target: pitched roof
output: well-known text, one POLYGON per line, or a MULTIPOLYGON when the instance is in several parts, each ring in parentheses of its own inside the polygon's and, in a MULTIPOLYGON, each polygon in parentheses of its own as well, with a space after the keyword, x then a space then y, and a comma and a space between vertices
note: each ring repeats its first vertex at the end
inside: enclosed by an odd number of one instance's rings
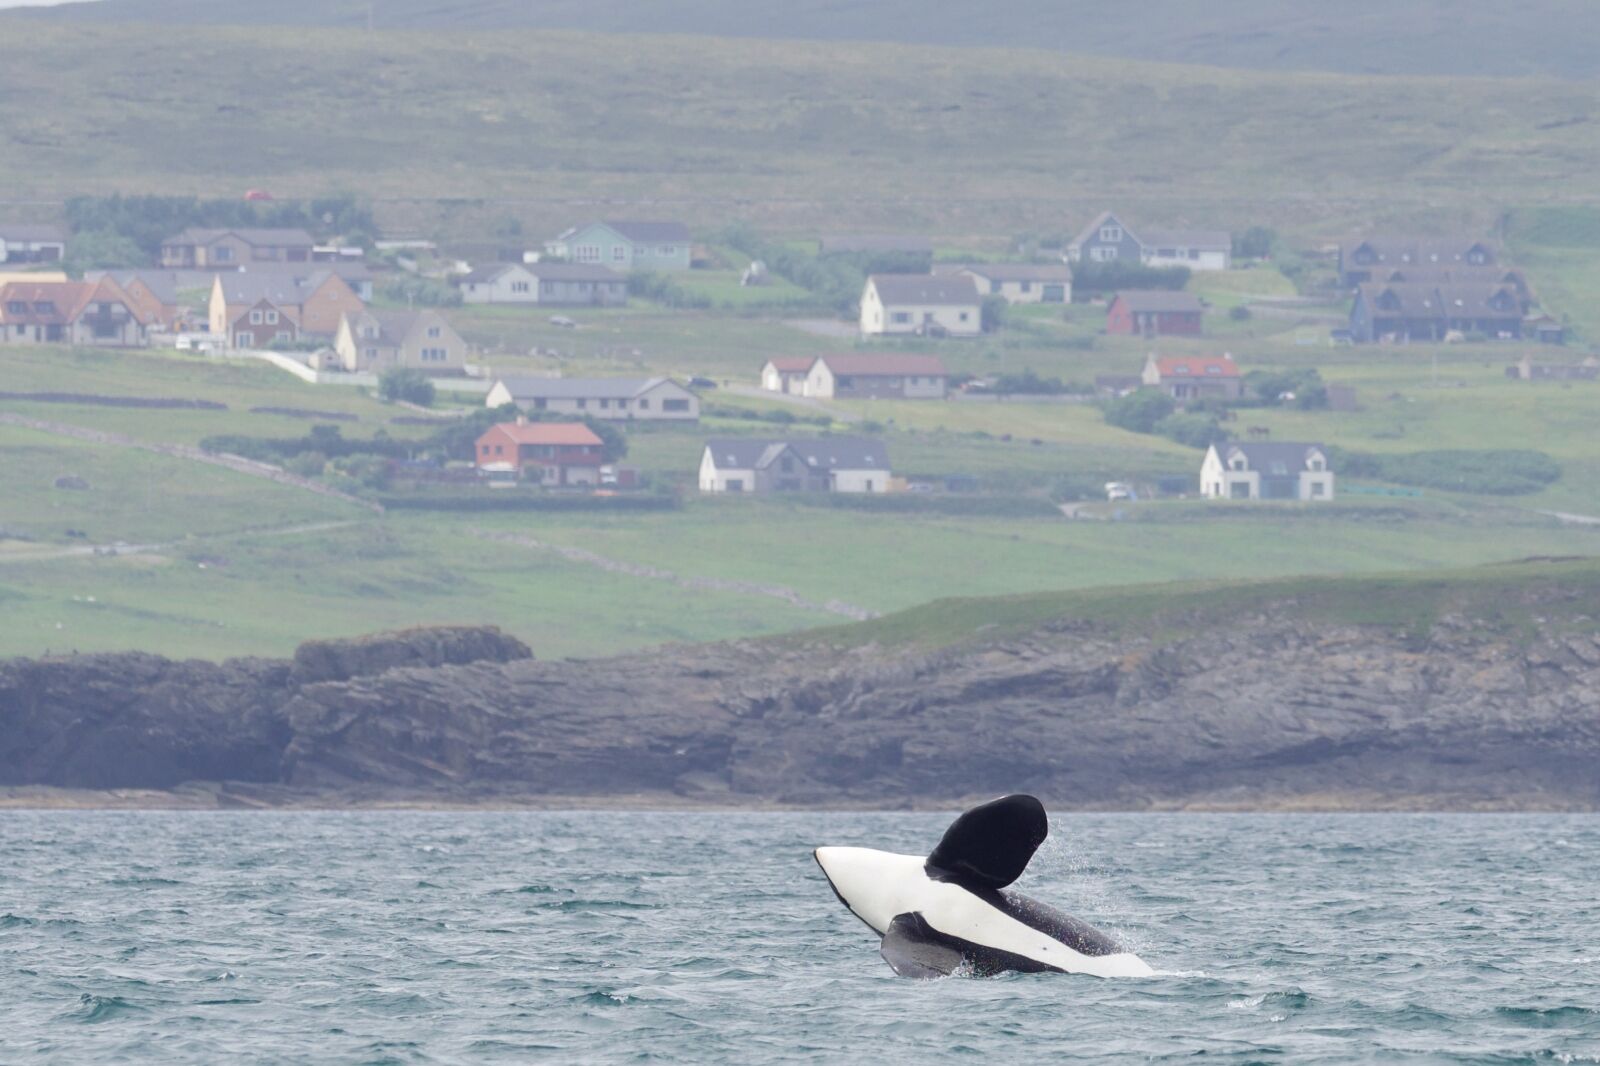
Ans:
POLYGON ((1064 263, 1046 264, 1020 263, 983 263, 964 266, 961 271, 991 280, 1010 281, 1066 282, 1072 279, 1071 267, 1064 263))
POLYGON ((816 361, 815 357, 807 356, 778 356, 770 358, 767 362, 780 372, 808 372, 816 361))
POLYGON ((932 254, 934 245, 929 238, 922 236, 907 236, 880 234, 829 234, 821 237, 819 241, 820 254, 835 254, 865 252, 876 252, 920 254, 932 254))
POLYGON ((946 376, 947 372, 941 359, 935 355, 891 353, 841 353, 818 356, 818 360, 827 364, 832 373, 856 376, 946 376))
POLYGON ((483 436, 500 433, 520 445, 600 446, 604 441, 582 422, 508 422, 494 425, 483 436))
POLYGON ((1225 231, 1195 230, 1147 230, 1139 239, 1142 246, 1192 248, 1208 250, 1232 250, 1232 235, 1225 231))
POLYGON ((539 279, 561 281, 622 282, 626 279, 622 275, 603 265, 553 262, 539 262, 524 265, 524 269, 539 279))
POLYGON ((332 270, 320 268, 303 273, 277 270, 254 270, 219 272, 215 276, 221 282, 225 303, 231 306, 258 304, 264 300, 281 307, 303 305, 321 285, 335 274, 332 270))
POLYGON ((167 245, 195 245, 209 243, 223 236, 231 234, 253 246, 313 246, 315 242, 311 235, 300 228, 210 228, 192 227, 163 243, 167 245))
POLYGON ((560 378, 538 377, 501 377, 496 383, 505 386, 515 400, 528 399, 587 399, 594 398, 617 399, 631 399, 663 383, 672 383, 670 378, 662 377, 640 378, 560 378))
POLYGON ((1367 283, 1356 286, 1359 296, 1368 306, 1385 314, 1429 317, 1474 314, 1501 316, 1521 313, 1520 297, 1514 285, 1493 281, 1434 284, 1401 282, 1367 283), (1511 306, 1496 308, 1494 304, 1502 292, 1510 299, 1511 306), (1382 308, 1381 303, 1386 295, 1392 296, 1398 307, 1382 308))
POLYGON ((1326 457, 1326 448, 1320 443, 1266 442, 1244 442, 1231 441, 1213 445, 1225 466, 1235 453, 1242 454, 1246 461, 1247 468, 1269 474, 1297 473, 1307 468, 1306 464, 1313 451, 1321 452, 1326 457))
POLYGON ((1137 313, 1200 313, 1203 309, 1197 297, 1191 293, 1179 291, 1155 290, 1137 290, 1118 293, 1112 303, 1120 301, 1131 311, 1137 313))
POLYGON ((1479 245, 1494 253, 1498 253, 1498 246, 1492 241, 1464 235, 1434 236, 1399 235, 1390 234, 1364 238, 1352 238, 1340 243, 1341 254, 1349 254, 1364 246, 1368 247, 1381 263, 1392 264, 1416 263, 1420 264, 1461 262, 1470 249, 1479 245))
POLYGON ((785 449, 792 451, 814 472, 837 470, 880 470, 890 468, 888 452, 883 441, 875 437, 827 436, 771 439, 746 437, 715 438, 705 442, 715 464, 726 469, 762 469, 771 465, 785 449))
MULTIPOLYGON (((1123 223, 1110 211, 1102 211, 1091 220, 1070 242, 1070 246, 1080 246, 1095 236, 1103 225, 1110 221, 1116 221, 1119 225, 1123 223)), ((1124 232, 1131 235, 1127 227, 1123 226, 1124 232)))
POLYGON ((0 241, 57 243, 66 241, 64 228, 53 224, 39 223, 10 223, 0 222, 0 241))
POLYGON ((477 267, 459 280, 463 284, 480 284, 491 283, 509 271, 516 269, 523 269, 522 264, 506 263, 498 263, 485 266, 477 267))
POLYGON ((1162 378, 1173 377, 1239 377, 1241 372, 1231 356, 1180 357, 1156 357, 1156 368, 1162 378))
POLYGON ((910 274, 872 274, 867 282, 875 288, 882 303, 889 304, 940 305, 962 305, 979 303, 979 299, 976 287, 971 277, 964 275, 942 276, 910 274))
POLYGON ((13 282, 0 287, 0 321, 11 324, 64 325, 75 319, 82 306, 88 302, 96 288, 95 284, 69 281, 65 282, 24 283, 13 282), (10 306, 14 302, 28 305, 21 311, 11 311, 10 306), (47 305, 50 310, 40 310, 41 305, 47 305))

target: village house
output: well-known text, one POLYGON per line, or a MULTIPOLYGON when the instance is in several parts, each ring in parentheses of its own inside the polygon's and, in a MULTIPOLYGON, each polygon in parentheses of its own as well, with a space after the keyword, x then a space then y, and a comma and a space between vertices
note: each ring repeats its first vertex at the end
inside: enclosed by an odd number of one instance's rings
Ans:
POLYGON ((894 399, 943 399, 947 391, 948 375, 943 363, 937 356, 907 353, 862 352, 823 355, 816 358, 807 372, 803 387, 803 395, 820 399, 875 398, 894 399))
POLYGON ((1200 478, 1201 495, 1207 498, 1241 500, 1291 500, 1314 501, 1331 500, 1334 495, 1334 478, 1324 446, 1316 443, 1251 443, 1226 442, 1210 446, 1203 461, 1200 478))
POLYGON ((503 377, 494 382, 486 398, 486 407, 497 408, 509 403, 527 412, 548 412, 610 420, 653 421, 694 421, 700 417, 699 396, 666 377, 636 378, 503 377))
POLYGON ((1243 378, 1230 353, 1219 356, 1177 357, 1159 357, 1154 354, 1148 355, 1141 376, 1141 384, 1160 389, 1181 405, 1198 400, 1237 401, 1243 394, 1243 378))
POLYGON ((310 263, 314 242, 309 234, 299 229, 246 228, 230 229, 192 228, 162 243, 160 254, 160 266, 170 269, 198 269, 231 270, 263 263, 310 263))
POLYGON ((622 306, 627 300, 627 279, 605 266, 541 261, 529 264, 499 264, 477 269, 462 279, 460 286, 464 303, 471 304, 532 304, 556 306, 622 306))
POLYGON ((1370 284, 1404 284, 1438 286, 1442 285, 1507 286, 1518 295, 1523 312, 1527 313, 1534 303, 1532 290, 1522 270, 1494 265, 1484 266, 1461 265, 1449 266, 1427 266, 1380 267, 1374 270, 1370 284))
POLYGON ((596 221, 568 229, 544 245, 545 255, 579 264, 600 265, 622 272, 684 270, 690 268, 692 239, 686 226, 678 222, 596 221))
POLYGON ((957 272, 974 278, 980 296, 999 295, 1010 304, 1054 303, 1062 304, 1071 302, 1071 269, 1067 264, 987 263, 963 266, 957 272))
POLYGON ((410 311, 380 311, 362 310, 342 315, 335 338, 332 357, 323 352, 311 362, 316 369, 333 369, 351 372, 381 373, 393 369, 414 369, 433 376, 455 376, 465 372, 467 345, 442 314, 430 308, 410 311))
POLYGON ((603 440, 582 422, 531 422, 525 417, 518 417, 514 422, 500 423, 489 428, 476 442, 476 464, 479 470, 488 473, 514 472, 521 478, 548 487, 595 486, 600 483, 600 470, 605 461, 603 440))
POLYGON ((112 279, 104 278, 94 282, 11 282, 0 288, 0 343, 31 344, 63 344, 91 347, 144 347, 148 341, 148 324, 131 298, 112 279))
POLYGON ((1214 271, 1231 269, 1232 236, 1227 231, 1142 229, 1137 235, 1116 214, 1104 211, 1087 225, 1067 246, 1066 259, 1070 262, 1110 263, 1117 262, 1160 268, 1182 266, 1194 271, 1214 271))
POLYGON ((345 315, 362 311, 366 306, 343 278, 329 269, 318 269, 305 276, 286 271, 255 269, 217 273, 213 277, 208 316, 211 333, 237 349, 266 349, 308 338, 333 340, 345 315))
POLYGON ((48 224, 16 223, 0 223, 0 263, 19 264, 60 262, 66 256, 66 235, 61 227, 48 224))
POLYGON ((700 491, 707 493, 831 492, 850 493, 883 493, 889 491, 891 475, 888 453, 883 441, 875 438, 827 436, 778 439, 739 437, 708 440, 703 451, 699 474, 700 491))
POLYGON ((1382 280, 1379 274, 1385 268, 1426 267, 1490 267, 1498 264, 1499 252, 1492 242, 1460 236, 1443 237, 1381 236, 1371 238, 1346 240, 1339 245, 1338 268, 1343 285, 1350 287, 1382 280))
MULTIPOLYGON (((148 326, 168 331, 175 329, 183 311, 179 295, 178 275, 172 271, 151 270, 86 271, 83 280, 95 282, 108 277, 119 286, 148 326)), ((211 278, 207 277, 203 283, 209 285, 211 278)))
POLYGON ((1123 292, 1116 295, 1107 307, 1106 330, 1108 334, 1150 337, 1163 336, 1197 336, 1201 334, 1203 307, 1195 294, 1179 291, 1152 290, 1123 292))
POLYGON ((1537 381, 1591 381, 1600 380, 1600 357, 1591 355, 1580 362, 1563 364, 1547 363, 1536 363, 1530 354, 1524 354, 1517 362, 1506 368, 1506 376, 1514 380, 1537 381))
POLYGON ((1391 283, 1358 284, 1350 314, 1350 336, 1357 343, 1424 341, 1433 343, 1477 333, 1491 339, 1514 339, 1522 337, 1524 316, 1522 299, 1513 287, 1493 282, 1425 284, 1391 283))
POLYGON ((954 276, 875 274, 868 276, 861 301, 859 330, 866 335, 977 336, 981 331, 981 302, 973 278, 963 275, 954 276))
POLYGON ((768 360, 761 370, 761 387, 768 391, 800 396, 805 394, 805 384, 815 360, 812 356, 795 357, 774 357, 768 360))

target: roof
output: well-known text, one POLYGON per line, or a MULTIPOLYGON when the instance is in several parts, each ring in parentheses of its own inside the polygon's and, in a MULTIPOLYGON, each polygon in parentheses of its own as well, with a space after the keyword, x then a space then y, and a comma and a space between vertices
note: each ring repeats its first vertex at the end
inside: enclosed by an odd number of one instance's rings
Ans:
POLYGON ((483 435, 500 434, 521 445, 599 446, 603 444, 601 438, 581 422, 510 422, 495 424, 483 435))
POLYGON ((1243 454, 1248 468, 1268 474, 1298 472, 1306 469, 1306 464, 1312 450, 1326 454, 1325 446, 1319 443, 1269 442, 1244 442, 1230 441, 1214 445, 1221 460, 1226 464, 1234 453, 1243 454))
POLYGON ((976 287, 971 278, 965 275, 943 276, 912 274, 872 274, 867 281, 876 289, 881 302, 885 304, 950 305, 978 304, 979 298, 976 287))
POLYGON ((710 439, 705 443, 718 467, 737 469, 761 469, 771 465, 784 450, 793 451, 812 471, 851 470, 884 470, 890 467, 887 447, 880 438, 824 435, 816 437, 784 438, 779 439, 742 437, 710 439))
MULTIPOLYGON (((96 281, 108 277, 126 290, 136 282, 142 283, 163 305, 175 305, 180 284, 175 272, 158 270, 113 270, 109 271, 86 271, 83 278, 88 281, 96 281)), ((214 275, 205 274, 198 285, 209 285, 214 275)), ((191 284, 189 288, 200 287, 191 284)))
POLYGON ((478 284, 491 283, 512 269, 522 268, 522 264, 504 263, 475 268, 459 280, 464 284, 478 284))
POLYGON ((767 363, 780 372, 808 372, 816 361, 815 357, 807 356, 778 356, 770 358, 767 363))
POLYGON ((1391 294, 1400 301, 1397 309, 1382 309, 1385 314, 1424 316, 1479 314, 1498 316, 1520 315, 1522 306, 1518 292, 1512 284, 1494 281, 1433 284, 1401 282, 1367 283, 1357 286, 1359 297, 1374 309, 1383 294, 1391 294), (1512 307, 1494 308, 1493 302, 1502 292, 1510 298, 1512 307))
POLYGON ((939 357, 933 355, 892 353, 843 353, 818 356, 818 360, 827 364, 832 373, 859 376, 928 376, 943 377, 947 375, 947 370, 939 357))
POLYGON ((214 276, 221 282, 225 303, 230 306, 254 305, 266 300, 278 306, 301 306, 335 272, 321 267, 304 273, 278 270, 255 270, 220 272, 214 276))
POLYGON ((70 323, 77 315, 80 308, 89 301, 96 286, 88 282, 62 282, 26 283, 13 282, 0 287, 0 322, 15 324, 63 325, 70 323), (20 312, 9 311, 9 305, 18 302, 27 304, 27 308, 20 312), (41 311, 37 308, 42 304, 50 305, 50 311, 41 311))
POLYGON ((1240 377, 1240 370, 1231 357, 1226 355, 1211 357, 1156 357, 1156 368, 1162 378, 1173 377, 1240 377))
POLYGON ((1481 246, 1497 253, 1499 248, 1493 241, 1464 235, 1426 236, 1389 234, 1363 238, 1350 238, 1340 244, 1341 255, 1351 253, 1363 246, 1370 248, 1381 263, 1447 263, 1456 261, 1474 247, 1481 246))
POLYGON ((65 241, 65 231, 58 225, 41 223, 0 223, 0 241, 31 242, 54 242, 59 243, 65 241))
MULTIPOLYGON (((1115 221, 1121 226, 1121 222, 1109 211, 1102 211, 1091 220, 1073 239, 1070 243, 1071 246, 1079 246, 1096 236, 1101 226, 1110 221, 1115 221)), ((1123 227, 1125 233, 1129 232, 1126 226, 1123 227)))
POLYGON ((899 252, 913 254, 932 254, 934 245, 928 237, 879 234, 831 234, 820 237, 819 250, 822 254, 865 252, 899 252))
POLYGON ((524 269, 536 277, 542 279, 566 281, 625 282, 623 276, 603 265, 550 262, 539 262, 524 265, 524 269))
POLYGON ((501 377, 496 383, 505 386, 515 400, 528 399, 585 399, 594 398, 617 399, 631 399, 663 383, 677 384, 667 377, 635 378, 561 378, 539 377, 501 377))
POLYGON ((1137 290, 1118 293, 1112 303, 1122 301, 1129 310, 1136 313, 1201 313, 1202 306, 1195 294, 1179 291, 1155 290, 1137 290))
POLYGON ((299 245, 312 246, 316 243, 308 232, 295 228, 204 228, 192 227, 162 243, 169 245, 205 244, 230 234, 254 246, 282 246, 299 245))
POLYGON ((688 244, 692 239, 686 224, 673 221, 597 220, 568 228, 558 236, 557 240, 564 240, 595 225, 604 225, 631 241, 638 243, 670 242, 688 244))
POLYGON ((1197 230, 1147 230, 1139 239, 1142 246, 1194 248, 1210 250, 1232 250, 1232 235, 1225 231, 1197 230))
POLYGON ((1072 270, 1066 263, 1044 264, 1020 263, 983 263, 964 266, 961 270, 990 280, 1009 281, 1068 282, 1072 279, 1072 270))

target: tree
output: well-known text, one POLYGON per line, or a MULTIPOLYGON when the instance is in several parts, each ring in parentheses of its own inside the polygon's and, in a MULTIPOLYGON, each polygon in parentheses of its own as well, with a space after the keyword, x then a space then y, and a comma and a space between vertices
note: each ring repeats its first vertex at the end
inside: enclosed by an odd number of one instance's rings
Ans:
POLYGON ((614 463, 625 457, 628 451, 628 443, 625 434, 611 423, 590 417, 583 420, 585 425, 601 439, 604 457, 608 463, 614 463))
POLYGON ((1176 405, 1171 397, 1157 388, 1146 386, 1110 402, 1104 409, 1104 417, 1109 424, 1138 433, 1152 433, 1159 422, 1173 414, 1176 405))
POLYGON ((148 260, 146 253, 136 242, 112 230, 99 229, 75 233, 68 242, 67 264, 74 274, 93 269, 108 269, 143 266, 148 260))
POLYGON ((404 401, 426 407, 431 406, 435 400, 436 390, 432 381, 419 370, 408 368, 395 368, 383 372, 379 379, 379 394, 384 401, 392 403, 404 401))
POLYGON ((1009 304, 1005 297, 997 295, 991 295, 984 298, 981 305, 980 316, 981 328, 983 332, 990 333, 998 331, 1003 325, 1009 304))
POLYGON ((1233 256, 1238 259, 1261 259, 1270 257, 1273 247, 1276 242, 1276 232, 1268 227, 1257 225, 1249 228, 1241 235, 1235 237, 1233 243, 1233 256))

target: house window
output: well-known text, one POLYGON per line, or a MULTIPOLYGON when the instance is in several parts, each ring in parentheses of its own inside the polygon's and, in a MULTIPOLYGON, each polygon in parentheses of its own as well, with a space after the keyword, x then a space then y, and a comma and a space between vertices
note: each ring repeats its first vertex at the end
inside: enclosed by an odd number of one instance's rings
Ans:
POLYGON ((27 314, 28 306, 26 302, 18 301, 9 301, 7 304, 7 313, 15 315, 23 315, 27 314))
POLYGON ((288 342, 293 339, 291 334, 287 331, 280 330, 275 333, 275 341, 280 342, 288 342))
POLYGON ((1230 469, 1237 471, 1242 471, 1246 469, 1245 459, 1242 457, 1234 457, 1229 464, 1230 469))
POLYGON ((368 347, 364 349, 364 356, 369 359, 376 359, 378 351, 375 347, 368 347))
POLYGON ((543 410, 547 409, 547 399, 543 398, 536 398, 533 405, 535 410, 543 410))
POLYGON ((578 262, 598 262, 600 258, 600 249, 598 245, 590 244, 578 245, 574 248, 574 259, 578 262))
POLYGON ((689 402, 685 399, 665 399, 661 408, 666 412, 684 412, 689 410, 689 402))
POLYGON ((617 245, 612 247, 612 253, 611 257, 614 262, 625 262, 627 257, 627 250, 625 246, 621 245, 617 245))
POLYGON ((1314 498, 1319 498, 1324 496, 1326 487, 1324 483, 1320 481, 1313 481, 1310 486, 1310 496, 1314 498))
POLYGON ((247 348, 252 346, 254 342, 254 338, 253 334, 242 332, 236 335, 235 342, 235 346, 241 348, 247 348))
POLYGON ((992 294, 997 294, 1002 292, 1003 286, 1001 281, 995 279, 991 279, 989 285, 989 292, 992 294))
POLYGON ((529 292, 530 288, 529 283, 524 281, 519 281, 511 283, 511 291, 515 294, 525 294, 529 292))
POLYGON ((279 320, 279 313, 275 310, 269 310, 264 313, 264 321, 266 324, 273 325, 277 324, 279 320))
POLYGON ((1020 283, 1020 291, 1023 293, 1031 293, 1032 289, 1032 281, 1025 280, 1020 283))
POLYGON ((726 490, 732 492, 744 492, 744 483, 743 479, 733 479, 731 478, 726 480, 726 490))
POLYGON ((641 398, 638 402, 638 406, 640 410, 650 410, 650 400, 647 398, 641 398))
POLYGON ((211 250, 211 258, 218 262, 229 262, 233 260, 233 251, 231 247, 225 245, 216 247, 211 250))
POLYGON ((54 315, 56 312, 56 305, 50 301, 40 301, 34 303, 33 309, 36 314, 43 315, 54 315))
POLYGON ((431 339, 437 339, 443 334, 440 326, 430 326, 427 331, 427 336, 431 339))
POLYGON ((969 319, 969 313, 964 311, 959 313, 959 321, 963 322, 967 322, 969 319))
POLYGON ((249 321, 251 325, 260 325, 263 321, 263 312, 258 309, 252 310, 249 314, 249 321))
POLYGON ((909 312, 893 312, 891 315, 891 321, 897 324, 908 324, 912 318, 909 312))
POLYGON ((1100 228, 1099 239, 1104 242, 1112 244, 1119 244, 1123 239, 1123 231, 1120 226, 1108 225, 1100 228))
POLYGON ((1113 246, 1111 247, 1095 247, 1091 249, 1091 260, 1103 262, 1112 261, 1118 258, 1118 248, 1113 246))
POLYGON ((576 407, 581 410, 587 408, 587 400, 582 398, 576 399, 576 407))
POLYGON ((601 398, 599 401, 599 407, 603 410, 609 408, 610 401, 606 398, 601 398))
POLYGON ((1308 463, 1308 468, 1313 471, 1319 472, 1324 469, 1324 464, 1321 459, 1313 458, 1308 463))
POLYGON ((669 245, 664 245, 659 248, 658 254, 663 257, 670 257, 675 256, 676 252, 675 246, 669 245))

